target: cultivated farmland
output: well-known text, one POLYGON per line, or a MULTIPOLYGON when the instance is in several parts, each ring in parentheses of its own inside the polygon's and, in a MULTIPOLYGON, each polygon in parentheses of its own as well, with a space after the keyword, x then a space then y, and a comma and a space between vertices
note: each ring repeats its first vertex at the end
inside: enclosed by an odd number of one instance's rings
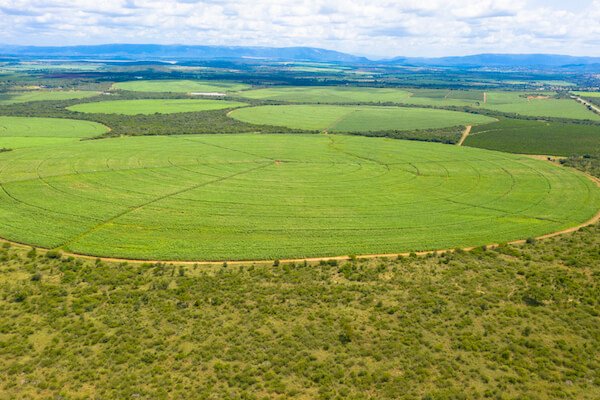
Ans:
POLYGON ((483 100, 483 93, 475 91, 417 89, 378 88, 368 87, 337 87, 333 86, 323 87, 277 87, 244 91, 240 93, 241 96, 254 99, 285 101, 295 103, 384 103, 399 103, 416 105, 439 106, 457 106, 474 105, 483 100))
POLYGON ((98 136, 109 131, 106 126, 93 122, 68 119, 50 118, 38 118, 12 117, 0 116, 0 147, 9 148, 13 149, 18 148, 63 143, 76 141, 82 138, 98 136))
POLYGON ((37 101, 52 101, 61 100, 80 99, 92 97, 100 94, 99 92, 91 91, 76 91, 40 91, 16 92, 0 94, 0 104, 10 104, 37 101))
POLYGON ((347 254, 384 253, 477 245, 535 236, 574 226, 592 217, 600 206, 600 191, 586 176, 526 157, 446 145, 338 135, 206 135, 198 136, 121 138, 74 142, 58 146, 36 147, 0 154, 0 211, 4 217, 0 222, 0 236, 16 241, 92 255, 150 259, 200 260, 298 258, 347 254))
POLYGON ((286 105, 284 106, 264 106, 245 108, 232 111, 229 115, 233 118, 249 123, 282 126, 295 129, 318 130, 327 130, 333 132, 348 132, 427 129, 463 125, 472 125, 489 123, 497 120, 481 115, 450 111, 409 107, 404 108, 399 107, 346 106, 324 105, 286 105))
POLYGON ((171 99, 144 99, 140 100, 125 100, 105 101, 80 104, 68 107, 69 110, 78 112, 89 113, 122 114, 122 115, 155 114, 155 113, 164 114, 205 111, 239 107, 245 105, 245 103, 231 101, 213 100, 171 99))
POLYGON ((594 125, 572 124, 553 122, 511 119, 502 119, 501 121, 481 126, 474 127, 465 144, 469 146, 516 153, 563 156, 600 153, 600 125, 594 125))
POLYGON ((573 92, 575 95, 583 97, 600 98, 600 92, 573 92))
POLYGON ((539 93, 529 94, 518 92, 489 92, 487 95, 487 103, 481 107, 485 108, 508 113, 513 113, 526 116, 553 117, 575 119, 600 120, 600 116, 588 110, 586 107, 571 99, 559 99, 553 98, 554 93, 539 93))
POLYGON ((203 93, 226 92, 243 90, 251 87, 245 84, 228 82, 214 81, 177 80, 140 80, 138 81, 133 81, 114 83, 113 88, 127 91, 150 92, 165 92, 188 93, 199 92, 203 93))
POLYGON ((241 95, 248 98, 266 100, 276 100, 294 102, 319 103, 341 103, 364 102, 401 102, 411 96, 411 93, 405 90, 388 88, 335 87, 279 87, 244 91, 241 95))

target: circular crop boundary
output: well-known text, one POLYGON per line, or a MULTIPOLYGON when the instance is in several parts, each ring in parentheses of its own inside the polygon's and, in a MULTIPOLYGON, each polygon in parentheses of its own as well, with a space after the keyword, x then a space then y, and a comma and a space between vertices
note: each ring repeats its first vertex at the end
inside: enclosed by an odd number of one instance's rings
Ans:
MULTIPOLYGON (((499 247, 499 243, 450 249, 444 249, 410 252, 352 255, 347 255, 323 257, 313 257, 270 260, 265 259, 259 260, 215 260, 197 261, 175 260, 152 260, 97 256, 63 251, 59 248, 52 249, 30 245, 25 243, 8 240, 0 237, 0 242, 7 243, 24 249, 29 248, 34 248, 42 251, 42 254, 52 251, 60 251, 62 255, 69 256, 85 260, 100 260, 105 262, 114 263, 155 264, 186 265, 211 266, 217 266, 225 264, 239 266, 266 265, 272 265, 277 261, 280 263, 300 263, 304 262, 313 263, 317 263, 323 261, 348 261, 352 259, 367 259, 407 257, 412 255, 423 256, 439 253, 452 253, 458 250, 467 251, 471 251, 484 246, 491 249, 499 247)), ((600 208, 591 219, 576 226, 536 237, 535 240, 542 240, 576 232, 581 229, 595 224, 600 222, 600 208)), ((587 173, 583 174, 600 188, 600 179, 587 173)), ((513 245, 525 244, 528 239, 519 239, 503 243, 513 245)), ((543 157, 549 162, 552 156, 546 156, 532 155, 528 157, 539 159, 543 157)))

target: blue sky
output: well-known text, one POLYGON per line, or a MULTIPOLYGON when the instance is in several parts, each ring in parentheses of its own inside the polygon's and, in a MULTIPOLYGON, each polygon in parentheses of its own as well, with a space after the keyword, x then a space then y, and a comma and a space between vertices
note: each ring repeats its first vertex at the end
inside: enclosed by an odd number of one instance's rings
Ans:
POLYGON ((116 43, 138 43, 285 46, 315 46, 375 57, 464 55, 485 52, 528 53, 552 53, 600 56, 600 0, 328 0, 12 0, 0 0, 0 44, 55 45, 116 43))

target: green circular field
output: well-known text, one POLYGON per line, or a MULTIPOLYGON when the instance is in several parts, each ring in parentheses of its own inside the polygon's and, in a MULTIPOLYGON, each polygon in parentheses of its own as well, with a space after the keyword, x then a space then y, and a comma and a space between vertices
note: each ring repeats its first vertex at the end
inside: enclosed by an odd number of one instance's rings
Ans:
POLYGON ((131 81, 115 83, 112 88, 129 91, 150 92, 166 92, 189 93, 198 92, 202 93, 225 92, 237 91, 246 89, 251 86, 239 83, 215 81, 176 80, 138 80, 136 81, 131 81))
POLYGON ((156 260, 222 260, 296 258, 353 254, 389 253, 480 245, 536 236, 572 227, 591 218, 600 206, 600 190, 584 175, 527 157, 449 145, 338 135, 256 135, 248 134, 163 137, 128 137, 68 143, 54 146, 35 147, 0 153, 0 237, 19 242, 93 255, 156 260))
POLYGON ((495 119, 482 115, 443 110, 411 107, 340 106, 334 105, 276 105, 270 106, 247 107, 230 112, 228 116, 248 123, 281 126, 295 129, 316 130, 326 130, 332 132, 346 132, 431 129, 463 125, 476 125, 495 122, 495 119))
POLYGON ((55 144, 76 141, 82 138, 98 136, 107 132, 109 128, 101 124, 94 122, 69 119, 49 118, 17 117, 0 116, 0 148, 16 148, 27 147, 50 144, 55 144))
POLYGON ((172 99, 143 99, 141 100, 122 100, 106 101, 78 104, 67 108, 77 112, 88 113, 119 114, 125 115, 152 114, 158 113, 163 114, 206 111, 239 107, 246 105, 245 103, 230 101, 216 100, 172 99))

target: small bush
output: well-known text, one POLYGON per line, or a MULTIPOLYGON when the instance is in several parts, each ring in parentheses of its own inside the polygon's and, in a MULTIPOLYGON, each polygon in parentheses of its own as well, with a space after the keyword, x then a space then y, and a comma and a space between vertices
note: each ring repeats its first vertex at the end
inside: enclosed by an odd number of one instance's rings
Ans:
POLYGON ((61 252, 56 250, 51 250, 46 253, 46 257, 50 259, 60 259, 61 257, 61 252))

